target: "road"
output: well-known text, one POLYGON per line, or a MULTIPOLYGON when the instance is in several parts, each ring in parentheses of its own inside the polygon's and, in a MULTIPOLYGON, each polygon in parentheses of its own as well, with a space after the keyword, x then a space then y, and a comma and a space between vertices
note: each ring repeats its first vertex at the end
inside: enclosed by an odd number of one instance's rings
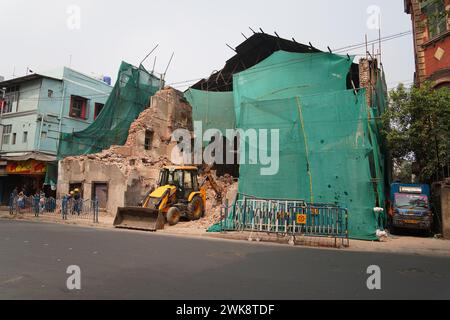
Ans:
POLYGON ((204 239, 175 237, 166 235, 115 230, 104 230, 49 224, 0 220, 0 299, 226 299, 402 299, 450 299, 450 258, 377 253, 363 253, 204 239), (81 290, 69 291, 66 286, 67 268, 72 265, 80 266, 81 272, 81 290), (367 287, 367 267, 377 264, 381 269, 381 290, 370 291, 367 287))

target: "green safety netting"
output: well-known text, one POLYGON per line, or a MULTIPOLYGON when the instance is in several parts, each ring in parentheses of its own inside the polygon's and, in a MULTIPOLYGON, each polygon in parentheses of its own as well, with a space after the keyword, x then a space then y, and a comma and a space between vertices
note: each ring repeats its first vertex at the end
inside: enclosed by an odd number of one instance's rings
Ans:
POLYGON ((354 57, 341 56, 328 53, 293 53, 282 51, 278 51, 257 65, 233 76, 233 82, 234 100, 236 111, 236 116, 239 122, 242 99, 247 98, 261 100, 285 98, 306 94, 312 94, 322 92, 330 92, 342 90, 346 90, 346 79, 354 57))
POLYGON ((202 128, 204 132, 210 129, 218 129, 225 135, 227 129, 234 129, 236 126, 236 118, 233 99, 233 92, 212 92, 190 89, 185 92, 185 97, 191 105, 193 109, 193 120, 196 121, 202 122, 202 128))
MULTIPOLYGON (((246 164, 241 165, 240 174, 239 192, 265 198, 279 198, 302 199, 312 203, 330 203, 339 205, 349 209, 349 233, 352 238, 372 240, 379 226, 373 209, 376 205, 376 201, 369 160, 369 156, 373 148, 369 139, 367 109, 364 90, 355 96, 353 91, 342 91, 340 92, 264 101, 249 100, 242 103, 241 124, 242 129, 278 129, 280 136, 280 151, 279 172, 272 176, 261 176, 261 168, 268 166, 246 164)), ((258 152, 270 152, 275 149, 270 144, 267 149, 261 144, 256 147, 258 152)), ((256 146, 251 146, 245 141, 246 155, 256 146)))
POLYGON ((159 89, 161 85, 160 80, 150 73, 142 66, 137 68, 127 63, 122 62, 118 75, 117 81, 102 111, 94 123, 84 130, 79 132, 69 133, 62 133, 58 153, 58 160, 68 156, 80 155, 97 153, 108 148, 113 145, 123 145, 126 141, 131 124, 136 120, 139 115, 149 104, 149 98, 155 94, 159 89))
POLYGON ((58 162, 56 161, 52 162, 48 162, 47 165, 47 169, 44 184, 47 185, 56 187, 58 178, 58 162))
MULTIPOLYGON (((239 192, 263 198, 286 198, 301 199, 315 203, 334 203, 349 209, 349 231, 352 238, 371 240, 376 240, 376 230, 384 228, 385 214, 376 215, 373 209, 377 206, 384 207, 384 148, 379 134, 380 118, 386 107, 386 94, 384 78, 380 74, 377 88, 372 89, 377 96, 372 106, 367 106, 365 91, 361 89, 356 95, 353 90, 347 91, 347 78, 353 59, 328 53, 303 54, 278 51, 261 63, 234 76, 234 98, 238 127, 242 129, 278 129, 280 136, 280 164, 278 173, 272 176, 261 175, 262 165, 242 164, 240 170, 239 192)), ((276 149, 269 144, 267 149, 262 145, 254 146, 243 142, 240 153, 248 155, 252 150, 269 154, 276 149)))

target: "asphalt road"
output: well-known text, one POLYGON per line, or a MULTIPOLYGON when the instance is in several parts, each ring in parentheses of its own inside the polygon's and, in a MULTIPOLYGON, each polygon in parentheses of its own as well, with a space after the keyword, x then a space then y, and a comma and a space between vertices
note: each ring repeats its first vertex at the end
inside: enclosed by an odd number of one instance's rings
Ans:
POLYGON ((0 299, 226 299, 434 299, 450 299, 450 259, 446 258, 372 253, 362 253, 214 240, 176 237, 147 233, 102 230, 58 225, 0 220, 0 299), (81 268, 81 290, 69 291, 66 285, 67 267, 75 264, 81 268), (367 267, 377 264, 381 269, 381 290, 371 291, 367 289, 367 267))

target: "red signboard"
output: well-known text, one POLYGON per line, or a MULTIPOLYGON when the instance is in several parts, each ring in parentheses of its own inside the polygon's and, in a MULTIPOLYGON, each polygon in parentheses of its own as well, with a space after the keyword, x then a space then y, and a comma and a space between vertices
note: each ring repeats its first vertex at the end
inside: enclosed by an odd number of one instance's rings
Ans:
POLYGON ((35 175, 39 175, 44 174, 46 173, 47 165, 45 162, 42 162, 33 160, 30 160, 26 161, 8 161, 8 163, 6 169, 6 173, 9 174, 35 175))

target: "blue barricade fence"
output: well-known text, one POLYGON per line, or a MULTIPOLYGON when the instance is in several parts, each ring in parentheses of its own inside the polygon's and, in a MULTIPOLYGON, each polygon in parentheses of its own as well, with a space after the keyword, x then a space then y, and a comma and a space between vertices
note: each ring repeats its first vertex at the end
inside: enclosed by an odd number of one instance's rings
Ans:
POLYGON ((38 195, 26 197, 26 196, 21 197, 21 196, 11 194, 9 204, 9 210, 10 214, 34 215, 35 217, 46 216, 58 216, 65 220, 74 220, 78 219, 85 220, 91 220, 95 223, 98 223, 99 219, 99 209, 98 200, 89 200, 69 198, 65 197, 62 199, 48 198, 42 197, 38 195))
POLYGON ((268 233, 294 237, 298 236, 335 238, 337 244, 337 239, 349 241, 348 226, 348 210, 335 205, 327 204, 313 204, 300 200, 272 199, 263 199, 251 196, 239 194, 237 199, 232 206, 225 206, 222 208, 221 231, 244 231, 268 233))

